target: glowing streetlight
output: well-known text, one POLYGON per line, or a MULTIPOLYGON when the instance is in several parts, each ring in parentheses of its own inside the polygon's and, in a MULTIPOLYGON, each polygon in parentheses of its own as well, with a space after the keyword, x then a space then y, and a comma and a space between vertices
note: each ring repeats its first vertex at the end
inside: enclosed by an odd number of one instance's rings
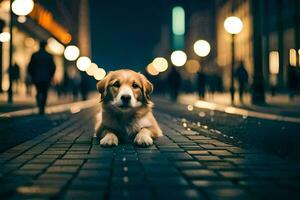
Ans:
POLYGON ((64 46, 55 39, 52 37, 50 37, 47 41, 48 47, 53 54, 58 55, 62 55, 64 52, 64 46))
POLYGON ((0 34, 0 42, 8 42, 10 40, 11 36, 9 32, 3 32, 1 33, 0 34))
POLYGON ((173 64, 174 65, 179 67, 184 65, 186 63, 187 57, 187 56, 184 51, 178 50, 174 51, 171 55, 171 61, 173 64))
POLYGON ((100 80, 101 80, 105 77, 106 73, 104 69, 102 68, 97 68, 96 72, 95 70, 94 78, 99 81, 100 80))
POLYGON ((80 71, 86 71, 89 67, 91 65, 91 61, 90 58, 83 56, 79 58, 76 63, 77 67, 80 71))
POLYGON ((95 63, 91 63, 91 64, 86 71, 86 73, 90 76, 94 76, 96 74, 98 67, 99 66, 95 63))
POLYGON ((234 36, 242 31, 243 25, 241 19, 235 16, 231 16, 227 18, 226 18, 224 22, 224 27, 227 32, 231 34, 232 38, 231 43, 231 53, 232 55, 231 60, 232 64, 231 69, 231 84, 230 88, 231 98, 231 103, 234 104, 234 95, 235 91, 234 84, 234 76, 235 50, 234 40, 235 38, 234 36))
POLYGON ((243 27, 243 23, 242 23, 241 19, 235 16, 231 16, 227 18, 226 18, 224 22, 224 27, 227 32, 231 34, 237 34, 241 32, 243 27))
POLYGON ((79 56, 80 52, 78 48, 79 47, 77 47, 74 45, 70 45, 66 47, 64 52, 64 56, 67 60, 72 61, 76 60, 79 56))
POLYGON ((12 9, 13 13, 15 13, 17 15, 21 16, 25 16, 29 14, 33 9, 34 8, 34 4, 33 0, 14 0, 12 3, 12 9))
POLYGON ((163 72, 167 70, 168 68, 168 61, 164 58, 162 57, 158 57, 154 59, 152 63, 153 63, 153 67, 157 70, 155 71, 162 72, 163 72))
POLYGON ((155 68, 153 64, 154 63, 150 63, 146 68, 147 71, 150 75, 155 76, 159 74, 159 73, 155 68))
POLYGON ((199 40, 195 42, 193 47, 194 49, 194 51, 198 56, 203 57, 207 56, 210 52, 211 48, 209 43, 207 41, 203 40, 199 40))

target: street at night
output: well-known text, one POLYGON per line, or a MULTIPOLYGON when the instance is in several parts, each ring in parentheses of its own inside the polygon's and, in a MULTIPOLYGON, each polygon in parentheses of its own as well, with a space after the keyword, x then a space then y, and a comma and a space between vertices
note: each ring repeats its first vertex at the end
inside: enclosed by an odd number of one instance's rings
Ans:
POLYGON ((300 0, 195 0, 111 1, 107 2, 95 0, 0 0, 0 131, 0 199, 11 200, 28 199, 71 200, 114 199, 227 200, 299 199, 300 177, 300 0))

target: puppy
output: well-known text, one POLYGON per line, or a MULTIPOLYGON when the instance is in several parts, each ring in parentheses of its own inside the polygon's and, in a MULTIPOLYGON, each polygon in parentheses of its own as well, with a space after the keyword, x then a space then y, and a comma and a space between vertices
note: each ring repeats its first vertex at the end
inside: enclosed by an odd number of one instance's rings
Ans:
POLYGON ((153 90, 153 85, 149 82, 145 76, 139 73, 127 69, 125 70, 119 70, 108 73, 106 77, 97 83, 97 88, 101 96, 101 105, 102 109, 99 114, 98 125, 96 128, 96 134, 100 139, 100 145, 105 146, 117 146, 120 141, 126 142, 133 140, 134 143, 141 146, 149 146, 153 144, 153 139, 162 136, 162 132, 157 122, 152 113, 153 104, 150 100, 149 96, 153 90))

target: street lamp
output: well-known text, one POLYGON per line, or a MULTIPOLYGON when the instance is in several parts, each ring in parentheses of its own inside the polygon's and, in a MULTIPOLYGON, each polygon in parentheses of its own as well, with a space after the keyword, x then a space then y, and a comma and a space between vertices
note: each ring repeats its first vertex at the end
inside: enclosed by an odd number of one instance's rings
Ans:
POLYGON ((187 59, 187 56, 185 52, 180 50, 178 50, 174 51, 171 55, 171 61, 173 64, 174 65, 178 67, 182 66, 186 63, 187 59))
POLYGON ((12 103, 13 101, 12 81, 11 72, 12 68, 13 54, 12 56, 13 50, 12 52, 13 44, 13 36, 12 32, 13 26, 13 14, 15 14, 19 16, 25 16, 29 14, 33 9, 34 8, 34 4, 33 0, 10 0, 10 11, 9 9, 10 16, 9 14, 10 21, 9 34, 10 32, 9 49, 9 80, 8 99, 8 103, 12 103))
POLYGON ((106 75, 106 71, 102 68, 97 68, 97 70, 95 72, 94 77, 97 81, 102 80, 105 76, 106 75))
POLYGON ((80 52, 78 48, 79 47, 77 47, 74 45, 70 45, 66 47, 64 52, 64 56, 67 60, 71 61, 75 61, 79 56, 80 52))
POLYGON ((227 18, 226 18, 224 22, 224 27, 227 32, 231 34, 231 57, 231 65, 232 63, 231 70, 231 82, 230 89, 231 99, 231 103, 234 104, 234 95, 235 91, 234 86, 234 72, 235 54, 235 47, 234 43, 235 35, 241 32, 243 27, 243 23, 242 23, 241 19, 235 16, 231 16, 227 18))
POLYGON ((167 70, 168 68, 168 62, 165 58, 161 57, 156 57, 153 61, 154 62, 152 62, 155 69, 157 69, 155 70, 159 72, 163 72, 167 70))

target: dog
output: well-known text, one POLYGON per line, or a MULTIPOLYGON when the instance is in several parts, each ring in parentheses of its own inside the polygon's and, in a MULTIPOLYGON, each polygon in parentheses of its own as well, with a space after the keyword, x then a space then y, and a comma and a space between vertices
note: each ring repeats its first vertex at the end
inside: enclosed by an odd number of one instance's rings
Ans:
POLYGON ((127 69, 121 69, 123 70, 110 71, 105 77, 105 78, 97 83, 97 88, 100 94, 101 110, 99 114, 98 124, 96 126, 96 135, 100 140, 100 146, 117 146, 121 142, 133 141, 136 145, 143 146, 149 146, 153 144, 153 139, 157 138, 162 136, 162 132, 152 112, 152 109, 154 105, 149 96, 153 90, 153 86, 143 74, 127 69))

